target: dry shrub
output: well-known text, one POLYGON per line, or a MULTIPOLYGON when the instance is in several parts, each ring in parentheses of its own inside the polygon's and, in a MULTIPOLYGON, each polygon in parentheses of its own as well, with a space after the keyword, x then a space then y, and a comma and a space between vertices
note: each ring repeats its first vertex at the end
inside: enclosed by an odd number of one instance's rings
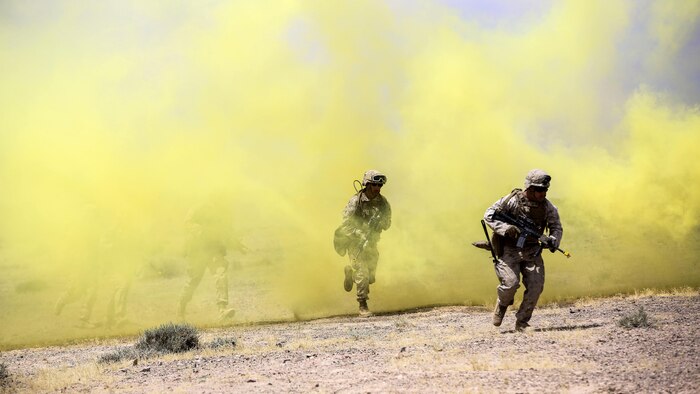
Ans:
POLYGON ((200 347, 198 330, 195 327, 187 324, 178 324, 168 323, 155 328, 146 330, 134 346, 123 347, 113 352, 100 356, 98 361, 101 363, 111 363, 120 361, 126 359, 144 359, 165 354, 186 352, 200 347))
POLYGON ((235 348, 237 344, 236 339, 232 337, 226 337, 224 338, 216 338, 211 342, 206 345, 206 347, 211 349, 226 348, 235 348))
POLYGON ((648 316, 643 307, 639 307, 638 310, 622 318, 618 321, 618 325, 625 328, 632 329, 630 328, 650 327, 651 325, 649 321, 648 316))
POLYGON ((160 353, 176 353, 188 351, 199 347, 199 334, 195 327, 188 324, 179 324, 167 323, 153 329, 146 330, 136 345, 137 350, 152 351, 160 353))

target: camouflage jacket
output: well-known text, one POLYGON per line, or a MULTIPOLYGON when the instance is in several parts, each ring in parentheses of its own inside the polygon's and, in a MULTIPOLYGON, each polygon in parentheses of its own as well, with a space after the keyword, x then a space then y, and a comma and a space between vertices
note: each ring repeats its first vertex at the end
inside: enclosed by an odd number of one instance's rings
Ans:
POLYGON ((381 232, 388 229, 391 225, 391 208, 386 198, 380 194, 372 200, 368 199, 364 192, 360 192, 351 198, 343 211, 343 221, 339 229, 345 235, 354 241, 358 242, 363 241, 365 236, 369 240, 369 244, 376 245, 380 237, 381 232))
MULTIPOLYGON (((511 237, 506 236, 505 232, 509 224, 501 221, 493 220, 493 214, 498 210, 502 210, 511 214, 521 216, 525 216, 531 219, 538 226, 538 230, 543 232, 547 231, 549 235, 556 238, 556 246, 558 247, 561 241, 563 234, 563 229, 561 224, 557 207, 553 205, 550 201, 546 199, 540 203, 527 199, 525 192, 519 189, 515 189, 512 193, 501 198, 486 210, 484 217, 485 222, 492 228, 495 233, 504 237, 505 246, 515 246, 516 239, 511 237)), ((526 241, 526 246, 532 246, 537 245, 537 240, 528 238, 526 241)))

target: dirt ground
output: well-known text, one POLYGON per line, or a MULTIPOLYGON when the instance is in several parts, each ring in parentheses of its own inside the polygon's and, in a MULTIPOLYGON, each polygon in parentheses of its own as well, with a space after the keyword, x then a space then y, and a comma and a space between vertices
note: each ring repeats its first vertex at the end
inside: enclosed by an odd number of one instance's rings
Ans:
POLYGON ((555 305, 537 308, 527 332, 514 332, 514 312, 510 310, 500 328, 491 325, 491 312, 485 308, 458 306, 438 307, 368 317, 342 316, 304 322, 238 326, 200 332, 203 344, 221 338, 236 338, 236 347, 201 350, 149 359, 105 364, 96 362, 101 355, 134 343, 136 339, 103 341, 72 346, 14 350, 1 353, 0 361, 6 365, 9 378, 5 379, 3 391, 10 392, 439 392, 535 392, 616 393, 651 392, 700 393, 700 297, 695 292, 688 295, 645 295, 583 300, 567 306, 555 305), (621 318, 638 312, 640 307, 648 314, 652 327, 626 329, 617 324, 621 318))

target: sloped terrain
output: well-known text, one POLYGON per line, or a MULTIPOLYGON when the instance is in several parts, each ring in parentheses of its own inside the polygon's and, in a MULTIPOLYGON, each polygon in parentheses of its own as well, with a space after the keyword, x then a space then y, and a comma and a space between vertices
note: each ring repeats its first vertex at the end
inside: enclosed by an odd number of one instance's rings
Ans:
POLYGON ((265 392, 446 392, 700 392, 700 298, 695 291, 692 295, 663 295, 616 297, 582 301, 566 306, 546 306, 536 310, 529 331, 515 333, 513 311, 509 311, 501 328, 491 326, 491 312, 485 308, 455 306, 439 307, 361 318, 353 316, 337 317, 304 322, 239 326, 201 332, 201 343, 213 342, 220 338, 236 338, 236 346, 201 350, 140 360, 126 360, 110 364, 96 363, 100 356, 134 343, 134 339, 61 347, 15 350, 2 353, 0 361, 6 365, 9 377, 5 382, 4 391, 35 392, 221 392, 242 391, 265 392), (651 327, 625 328, 618 323, 623 317, 637 315, 645 312, 651 327))

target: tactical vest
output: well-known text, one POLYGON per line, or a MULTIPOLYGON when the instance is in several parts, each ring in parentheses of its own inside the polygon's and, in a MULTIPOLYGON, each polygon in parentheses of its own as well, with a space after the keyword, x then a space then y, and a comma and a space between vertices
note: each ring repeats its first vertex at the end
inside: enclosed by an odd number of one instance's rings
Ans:
POLYGON ((364 222, 368 221, 370 219, 374 216, 378 214, 383 214, 385 210, 385 199, 378 195, 375 199, 367 201, 362 201, 362 194, 358 194, 358 199, 356 208, 354 213, 356 217, 360 219, 364 222))
MULTIPOLYGON (((546 200, 541 203, 528 200, 524 193, 521 193, 518 197, 518 204, 517 209, 519 214, 527 217, 535 223, 539 232, 543 233, 547 223, 546 218, 547 209, 546 208, 546 200)), ((538 240, 534 237, 528 237, 526 240, 526 244, 537 244, 538 240)))
MULTIPOLYGON (((536 225, 538 231, 543 232, 547 224, 546 219, 546 201, 541 203, 535 202, 528 200, 524 192, 520 189, 516 188, 507 196, 502 205, 505 208, 510 200, 515 198, 516 200, 515 214, 525 216, 532 220, 536 225)), ((507 237, 503 237, 497 241, 510 246, 515 246, 517 241, 515 238, 507 237)), ((528 237, 526 240, 526 245, 534 245, 538 244, 537 238, 533 237, 528 237)), ((502 253, 502 245, 498 245, 501 249, 502 253)))

